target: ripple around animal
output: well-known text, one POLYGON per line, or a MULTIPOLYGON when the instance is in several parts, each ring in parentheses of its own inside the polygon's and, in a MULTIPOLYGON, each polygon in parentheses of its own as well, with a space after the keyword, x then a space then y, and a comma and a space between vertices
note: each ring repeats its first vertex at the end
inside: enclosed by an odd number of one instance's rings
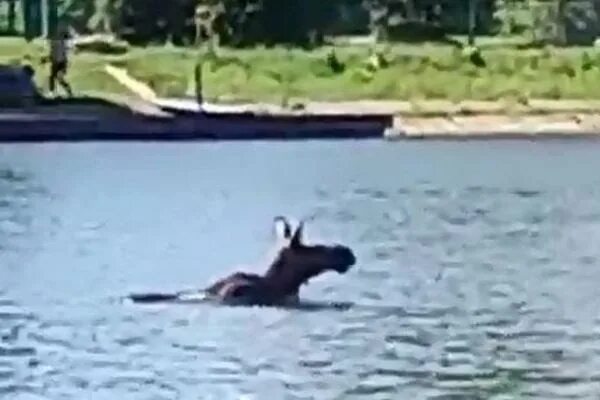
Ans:
POLYGON ((92 392, 100 399, 194 398, 212 399, 265 398, 379 399, 399 398, 462 399, 563 398, 591 400, 600 388, 598 290, 600 252, 594 247, 600 236, 600 161, 596 144, 550 144, 409 142, 396 147, 373 142, 302 143, 156 144, 77 144, 1 146, 0 152, 0 397, 47 398, 84 398, 92 392), (295 308, 229 308, 196 303, 132 305, 114 297, 138 286, 168 291, 205 285, 213 276, 221 276, 235 265, 253 263, 272 245, 271 217, 282 213, 313 218, 307 224, 308 239, 340 241, 355 248, 360 262, 346 275, 324 275, 303 288, 303 301, 295 308))

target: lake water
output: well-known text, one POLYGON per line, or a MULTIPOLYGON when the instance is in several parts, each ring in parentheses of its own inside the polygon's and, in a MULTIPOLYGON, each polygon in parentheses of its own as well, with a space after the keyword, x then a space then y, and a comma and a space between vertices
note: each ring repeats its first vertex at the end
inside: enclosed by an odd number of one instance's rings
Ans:
POLYGON ((598 399, 600 384, 600 144, 592 142, 397 142, 242 143, 50 144, 0 146, 0 399, 21 399, 418 399, 598 399), (352 303, 346 311, 327 306, 317 311, 258 308, 232 308, 203 305, 133 305, 120 298, 130 292, 200 288, 235 269, 261 271, 273 250, 272 219, 276 214, 313 218, 306 230, 308 242, 341 242, 354 248, 359 262, 347 275, 328 274, 315 279, 301 294, 306 301, 352 303))

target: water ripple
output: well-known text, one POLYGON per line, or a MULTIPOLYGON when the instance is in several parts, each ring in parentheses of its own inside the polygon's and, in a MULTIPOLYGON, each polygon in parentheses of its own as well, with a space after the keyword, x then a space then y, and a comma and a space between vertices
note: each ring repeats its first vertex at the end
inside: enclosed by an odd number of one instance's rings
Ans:
POLYGON ((562 148, 560 155, 541 147, 429 144, 378 147, 362 152, 348 144, 319 144, 294 147, 262 145, 257 152, 241 145, 80 145, 1 147, 0 185, 0 398, 103 398, 260 399, 379 399, 402 398, 455 399, 592 399, 600 392, 599 293, 600 184, 590 173, 600 167, 594 146, 562 148), (310 232, 352 245, 359 258, 357 266, 346 275, 326 274, 303 289, 303 303, 290 309, 249 308, 235 309, 194 304, 130 307, 112 299, 138 285, 166 290, 204 285, 210 276, 222 275, 233 264, 246 263, 270 245, 266 235, 254 235, 279 210, 291 210, 294 218, 311 214, 310 232))

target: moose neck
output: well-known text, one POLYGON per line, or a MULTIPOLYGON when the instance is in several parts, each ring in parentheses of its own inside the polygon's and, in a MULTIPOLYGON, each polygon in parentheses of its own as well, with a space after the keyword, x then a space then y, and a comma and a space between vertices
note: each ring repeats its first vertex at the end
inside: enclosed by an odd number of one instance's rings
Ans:
POLYGON ((281 293, 286 295, 298 293, 300 286, 306 283, 312 278, 323 272, 315 269, 303 268, 300 266, 285 264, 282 259, 277 259, 271 266, 264 276, 264 279, 274 288, 281 293))

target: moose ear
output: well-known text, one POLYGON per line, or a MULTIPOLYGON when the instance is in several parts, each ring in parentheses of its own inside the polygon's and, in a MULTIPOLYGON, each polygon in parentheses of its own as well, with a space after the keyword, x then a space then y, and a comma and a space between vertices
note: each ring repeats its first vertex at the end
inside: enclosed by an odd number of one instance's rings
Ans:
POLYGON ((281 216, 276 216, 274 219, 276 235, 279 237, 281 237, 286 240, 289 240, 292 235, 292 230, 290 225, 288 221, 285 217, 281 216))
POLYGON ((300 222, 290 242, 290 247, 300 247, 302 244, 302 238, 303 234, 304 222, 300 222))

